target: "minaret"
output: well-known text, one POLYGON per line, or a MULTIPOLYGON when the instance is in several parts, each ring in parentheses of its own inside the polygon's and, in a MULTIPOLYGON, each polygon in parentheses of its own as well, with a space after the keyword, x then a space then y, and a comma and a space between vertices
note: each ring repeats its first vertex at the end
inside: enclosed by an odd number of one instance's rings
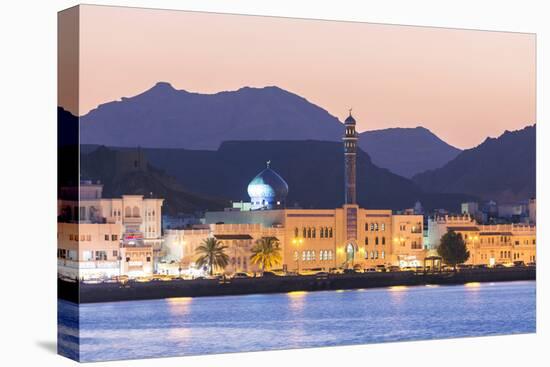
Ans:
POLYGON ((345 121, 345 133, 343 139, 344 143, 345 163, 345 204, 356 204, 356 162, 357 140, 357 136, 355 128, 356 122, 351 113, 351 108, 349 114, 345 121))

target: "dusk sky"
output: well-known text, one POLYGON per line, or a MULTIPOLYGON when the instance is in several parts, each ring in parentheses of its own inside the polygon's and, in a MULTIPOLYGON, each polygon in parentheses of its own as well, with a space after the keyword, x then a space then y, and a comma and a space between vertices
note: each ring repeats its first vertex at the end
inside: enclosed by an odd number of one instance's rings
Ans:
POLYGON ((81 6, 80 23, 80 106, 72 105, 60 84, 59 104, 76 114, 83 115, 100 104, 141 93, 160 81, 170 82, 175 88, 194 92, 207 93, 238 89, 244 86, 260 87, 275 85, 302 96, 342 120, 346 117, 348 108, 352 107, 360 131, 399 127, 424 126, 449 143, 460 148, 470 148, 480 143, 488 136, 499 136, 505 129, 514 130, 535 123, 535 84, 536 78, 535 55, 535 35, 528 34, 479 31, 266 17, 229 15, 97 6, 81 6))

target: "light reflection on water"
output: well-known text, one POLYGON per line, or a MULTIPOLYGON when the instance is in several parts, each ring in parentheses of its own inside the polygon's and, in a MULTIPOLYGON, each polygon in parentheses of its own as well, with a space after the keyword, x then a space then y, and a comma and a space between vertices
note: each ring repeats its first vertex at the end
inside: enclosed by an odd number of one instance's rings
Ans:
POLYGON ((276 349, 369 343, 378 342, 535 332, 535 282, 509 282, 504 283, 470 283, 463 286, 443 286, 395 287, 352 291, 294 292, 278 294, 193 298, 87 304, 80 306, 80 334, 77 333, 74 317, 76 305, 61 301, 58 306, 63 318, 60 327, 60 347, 72 353, 79 334, 81 361, 90 361, 276 349))

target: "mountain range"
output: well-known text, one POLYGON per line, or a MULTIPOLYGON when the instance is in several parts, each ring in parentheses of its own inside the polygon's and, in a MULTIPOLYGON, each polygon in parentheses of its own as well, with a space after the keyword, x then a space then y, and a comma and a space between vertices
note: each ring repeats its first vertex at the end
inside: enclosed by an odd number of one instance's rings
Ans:
POLYGON ((359 134, 358 144, 361 149, 369 154, 373 163, 380 167, 388 168, 391 171, 404 177, 410 178, 418 173, 433 169, 439 168, 456 157, 462 151, 450 145, 443 141, 429 130, 423 127, 417 127, 415 128, 392 128, 380 130, 367 131, 359 134))
MULTIPOLYGON (((112 156, 105 153, 106 151, 142 154, 150 165, 177 181, 184 190, 205 197, 216 197, 234 201, 248 201, 247 187, 249 183, 266 165, 266 161, 271 161, 271 167, 287 181, 290 189, 286 205, 290 207, 297 206, 305 208, 329 208, 340 207, 344 200, 344 176, 343 157, 341 143, 313 141, 234 141, 224 142, 217 151, 199 150, 147 148, 112 148, 84 146, 82 152, 88 152, 82 159, 84 168, 90 165, 86 162, 92 161, 103 177, 110 177, 120 169, 105 171, 106 167, 116 164, 112 156)), ((433 194, 425 192, 410 180, 392 173, 373 164, 366 153, 359 151, 357 158, 357 192, 358 202, 362 207, 400 209, 412 207, 418 199, 428 209, 444 207, 457 211, 462 201, 471 200, 472 196, 459 194, 433 194)))
MULTIPOLYGON (((118 147, 175 148, 208 150, 216 150, 223 141, 262 140, 311 140, 340 142, 343 132, 343 124, 325 110, 302 97, 275 86, 260 88, 245 87, 238 90, 211 94, 190 93, 184 90, 177 90, 167 83, 159 82, 150 89, 136 96, 103 104, 80 118, 80 138, 82 144, 96 144, 118 147)), ((420 172, 441 167, 461 151, 447 144, 425 128, 405 129, 398 128, 364 132, 359 135, 359 146, 372 157, 374 163, 395 173, 409 178, 420 172)))
POLYGON ((462 151, 457 157, 440 168, 415 175, 412 179, 425 190, 432 192, 449 193, 463 193, 477 196, 484 199, 490 199, 502 202, 513 202, 530 198, 536 196, 536 124, 516 131, 507 131, 497 138, 488 138, 477 147, 462 151))

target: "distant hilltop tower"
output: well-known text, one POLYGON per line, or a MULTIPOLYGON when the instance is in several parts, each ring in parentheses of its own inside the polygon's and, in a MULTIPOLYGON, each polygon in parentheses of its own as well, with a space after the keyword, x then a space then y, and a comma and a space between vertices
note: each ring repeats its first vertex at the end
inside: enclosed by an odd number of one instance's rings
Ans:
POLYGON ((343 139, 344 143, 345 163, 345 204, 356 204, 356 163, 357 141, 357 136, 355 128, 356 122, 351 113, 351 108, 349 114, 345 121, 345 133, 343 139))

